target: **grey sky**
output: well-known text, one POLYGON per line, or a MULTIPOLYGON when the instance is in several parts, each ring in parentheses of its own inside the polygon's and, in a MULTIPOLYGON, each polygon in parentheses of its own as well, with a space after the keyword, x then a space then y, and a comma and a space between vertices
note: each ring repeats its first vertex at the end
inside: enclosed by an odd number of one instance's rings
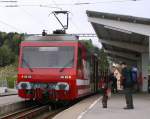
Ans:
MULTIPOLYGON (((48 5, 52 7, 59 7, 63 9, 63 10, 67 10, 71 12, 70 15, 70 24, 69 28, 67 32, 70 33, 94 33, 93 29, 87 19, 87 17, 85 11, 88 10, 113 13, 120 14, 130 15, 134 16, 150 18, 150 9, 149 4, 150 6, 150 0, 139 0, 135 2, 134 1, 124 0, 16 0, 19 2, 15 3, 4 3, 0 2, 0 31, 10 32, 13 31, 19 32, 34 33, 40 33, 44 29, 48 30, 49 33, 56 29, 61 28, 61 27, 55 19, 53 15, 49 14, 54 10, 59 10, 59 9, 47 7, 40 7, 37 5, 48 5), (65 5, 68 4, 77 3, 79 2, 89 2, 93 3, 95 2, 99 2, 99 4, 85 5, 76 6, 74 5, 65 5), (12 8, 4 7, 7 5, 20 5, 20 7, 10 7, 12 8), (113 1, 127 1, 125 2, 111 2, 113 1), (31 6, 22 6, 24 5, 33 5, 31 6), (62 4, 64 5, 59 5, 62 4)), ((94 44, 97 44, 96 40, 94 44)))

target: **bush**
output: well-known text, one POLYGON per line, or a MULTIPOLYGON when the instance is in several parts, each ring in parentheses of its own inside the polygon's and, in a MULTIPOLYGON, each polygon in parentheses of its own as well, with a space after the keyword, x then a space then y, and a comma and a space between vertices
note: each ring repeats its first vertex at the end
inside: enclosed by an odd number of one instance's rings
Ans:
POLYGON ((16 77, 6 77, 6 78, 8 85, 9 88, 14 88, 14 82, 16 81, 16 77))
POLYGON ((14 54, 8 46, 4 45, 1 47, 0 48, 0 66, 2 66, 3 67, 12 63, 15 61, 15 55, 14 54))
MULTIPOLYGON (((16 66, 17 68, 16 64, 17 63, 13 64, 12 64, 8 66, 2 67, 0 67, 0 82, 2 82, 6 80, 7 82, 8 87, 10 88, 14 88, 14 81, 16 81, 17 77, 16 79, 17 75, 17 70, 16 66)), ((0 85, 1 87, 1 83, 0 85)))

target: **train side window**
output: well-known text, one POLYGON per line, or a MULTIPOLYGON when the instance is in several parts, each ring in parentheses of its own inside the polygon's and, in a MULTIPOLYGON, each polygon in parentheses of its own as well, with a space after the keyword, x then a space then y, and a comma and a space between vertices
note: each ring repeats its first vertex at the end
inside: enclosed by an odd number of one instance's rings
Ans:
POLYGON ((82 57, 82 49, 80 47, 78 50, 78 61, 77 66, 78 70, 77 68, 78 72, 79 79, 80 78, 84 77, 83 76, 83 70, 82 57))
POLYGON ((82 49, 80 47, 78 50, 78 67, 82 67, 82 49))

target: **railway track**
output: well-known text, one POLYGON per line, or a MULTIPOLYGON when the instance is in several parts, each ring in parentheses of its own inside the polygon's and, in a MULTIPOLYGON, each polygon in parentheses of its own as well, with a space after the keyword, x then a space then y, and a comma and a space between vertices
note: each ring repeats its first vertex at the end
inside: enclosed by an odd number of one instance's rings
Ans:
POLYGON ((68 107, 62 107, 64 108, 60 108, 53 110, 51 110, 51 111, 44 114, 37 118, 34 119, 51 119, 57 114, 66 109, 68 107))
POLYGON ((52 117, 53 117, 60 112, 68 108, 82 100, 90 96, 92 96, 93 95, 89 95, 89 96, 87 96, 78 100, 77 100, 71 104, 70 104, 66 106, 59 106, 57 107, 56 105, 55 109, 52 110, 51 108, 53 107, 48 104, 42 106, 36 105, 35 105, 31 107, 25 108, 13 113, 7 114, 9 115, 5 115, 1 117, 0 118, 1 119, 52 119, 52 117))
POLYGON ((44 112, 49 110, 49 105, 45 105, 43 106, 35 106, 20 110, 20 111, 9 114, 2 117, 0 117, 0 119, 31 119, 39 115, 44 112))

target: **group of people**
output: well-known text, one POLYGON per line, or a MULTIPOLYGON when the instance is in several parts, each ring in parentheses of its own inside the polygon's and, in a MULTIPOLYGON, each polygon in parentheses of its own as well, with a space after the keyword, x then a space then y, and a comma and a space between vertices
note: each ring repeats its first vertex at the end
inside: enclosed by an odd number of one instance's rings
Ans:
MULTIPOLYGON (((126 102, 126 107, 123 108, 126 109, 134 109, 133 99, 132 95, 132 91, 133 87, 136 82, 137 78, 137 68, 134 67, 130 69, 125 62, 122 62, 121 65, 121 82, 120 80, 121 88, 122 86, 124 91, 126 102)), ((110 74, 109 77, 104 79, 102 89, 103 96, 102 101, 103 108, 107 108, 107 104, 108 96, 110 92, 110 89, 112 89, 112 92, 118 92, 117 87, 117 79, 114 75, 114 69, 113 69, 110 74)))

